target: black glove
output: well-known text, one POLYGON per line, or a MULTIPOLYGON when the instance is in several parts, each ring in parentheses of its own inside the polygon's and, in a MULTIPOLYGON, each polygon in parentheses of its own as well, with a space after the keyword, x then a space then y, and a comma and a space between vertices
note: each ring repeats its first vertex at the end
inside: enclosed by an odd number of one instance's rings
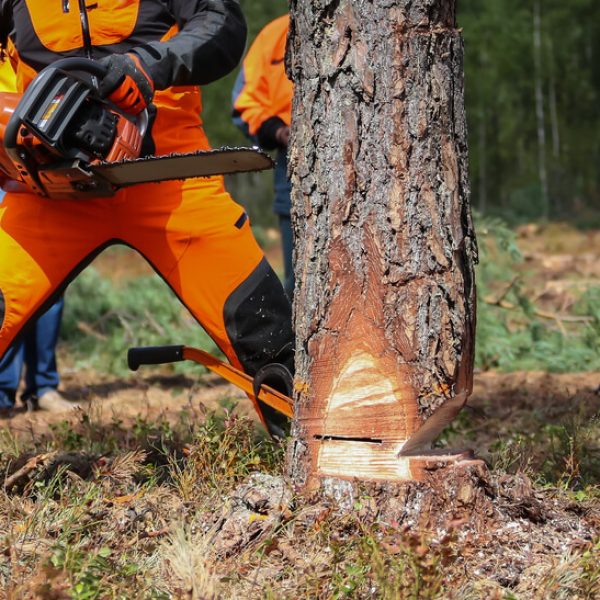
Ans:
POLYGON ((135 54, 114 54, 99 61, 108 68, 107 74, 101 79, 98 92, 100 96, 107 99, 125 112, 136 115, 150 106, 154 93, 154 83, 141 61, 135 54))

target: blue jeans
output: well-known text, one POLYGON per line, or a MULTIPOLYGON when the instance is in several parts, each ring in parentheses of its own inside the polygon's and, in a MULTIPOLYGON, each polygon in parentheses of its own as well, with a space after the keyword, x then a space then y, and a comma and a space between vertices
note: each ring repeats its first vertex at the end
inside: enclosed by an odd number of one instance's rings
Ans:
POLYGON ((55 349, 58 338, 64 302, 62 297, 46 311, 26 332, 22 341, 10 348, 0 362, 0 408, 9 408, 14 405, 23 367, 25 366, 25 389, 23 393, 23 399, 35 396, 39 397, 44 393, 58 387, 59 381, 56 360, 55 349))
POLYGON ((280 214, 279 217, 280 230, 281 234, 284 263, 284 289, 290 300, 293 299, 293 295, 295 282, 293 267, 293 247, 294 249, 293 234, 290 216, 280 214))

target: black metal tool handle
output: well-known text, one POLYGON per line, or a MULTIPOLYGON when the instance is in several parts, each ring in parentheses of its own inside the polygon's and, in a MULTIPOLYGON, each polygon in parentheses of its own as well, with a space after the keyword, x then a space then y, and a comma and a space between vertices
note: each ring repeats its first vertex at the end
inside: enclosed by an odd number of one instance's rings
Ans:
POLYGON ((184 345, 170 345, 168 346, 153 346, 132 348, 128 350, 127 359, 128 366, 130 370, 135 371, 142 365, 161 364, 185 361, 183 354, 184 345))

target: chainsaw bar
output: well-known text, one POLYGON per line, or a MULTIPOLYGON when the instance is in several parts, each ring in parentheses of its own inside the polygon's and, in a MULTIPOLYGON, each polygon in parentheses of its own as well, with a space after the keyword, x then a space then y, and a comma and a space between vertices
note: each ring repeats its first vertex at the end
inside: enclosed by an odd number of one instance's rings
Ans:
POLYGON ((88 167, 91 172, 100 176, 118 188, 143 183, 157 182, 171 180, 181 180, 198 177, 205 177, 245 172, 260 171, 273 168, 274 162, 268 154, 256 148, 237 148, 224 147, 216 149, 186 153, 177 153, 161 156, 153 156, 116 162, 101 162, 88 167))

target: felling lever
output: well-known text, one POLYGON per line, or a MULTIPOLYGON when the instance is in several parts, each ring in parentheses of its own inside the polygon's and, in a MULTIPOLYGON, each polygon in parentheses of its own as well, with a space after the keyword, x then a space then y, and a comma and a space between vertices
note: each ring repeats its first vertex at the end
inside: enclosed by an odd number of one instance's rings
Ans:
POLYGON ((259 394, 255 396, 253 388, 253 378, 245 373, 202 350, 180 345, 171 345, 169 346, 161 346, 139 347, 129 349, 127 358, 129 368, 134 371, 142 365, 163 364, 190 360, 206 367, 242 390, 250 396, 259 400, 289 418, 293 418, 293 402, 291 398, 264 384, 260 388, 259 394))

